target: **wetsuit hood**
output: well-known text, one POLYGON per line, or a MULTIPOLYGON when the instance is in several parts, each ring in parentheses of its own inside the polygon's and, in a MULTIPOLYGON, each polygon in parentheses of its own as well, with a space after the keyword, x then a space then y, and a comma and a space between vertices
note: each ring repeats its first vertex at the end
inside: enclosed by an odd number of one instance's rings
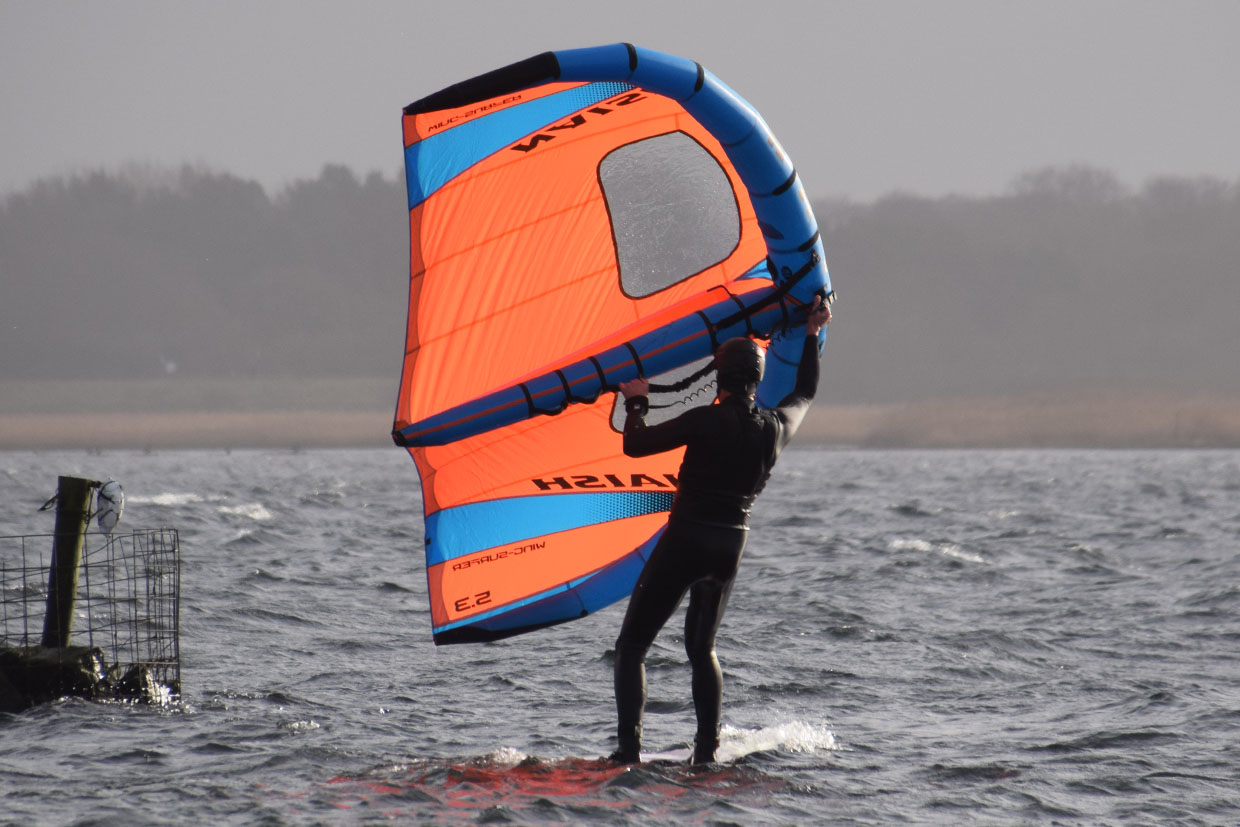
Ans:
POLYGON ((716 350, 715 357, 718 387, 733 394, 749 396, 754 393, 764 373, 765 361, 765 352, 754 341, 746 337, 736 337, 726 341, 716 350))

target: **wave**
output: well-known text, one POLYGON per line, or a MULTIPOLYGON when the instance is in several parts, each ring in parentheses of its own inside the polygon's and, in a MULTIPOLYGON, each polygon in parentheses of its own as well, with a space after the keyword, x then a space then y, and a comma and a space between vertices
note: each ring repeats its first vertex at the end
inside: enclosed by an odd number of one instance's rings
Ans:
POLYGON ((237 516, 259 521, 269 521, 275 518, 273 513, 260 503, 250 503, 233 506, 220 506, 218 509, 219 513, 228 516, 237 516))
POLYGON ((905 551, 936 552, 946 556, 975 563, 985 563, 984 558, 975 553, 962 550, 957 544, 942 542, 934 543, 919 539, 905 539, 897 538, 889 541, 888 548, 894 551, 905 551))

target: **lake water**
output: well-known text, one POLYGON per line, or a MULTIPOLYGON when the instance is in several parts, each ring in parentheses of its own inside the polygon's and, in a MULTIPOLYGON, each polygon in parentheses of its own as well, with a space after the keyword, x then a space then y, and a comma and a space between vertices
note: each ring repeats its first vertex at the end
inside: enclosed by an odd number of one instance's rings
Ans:
MULTIPOLYGON (((421 550, 421 510, 415 468, 402 451, 0 453, 0 535, 51 532, 52 516, 38 511, 62 474, 121 481, 128 499, 120 529, 171 526, 181 533, 183 703, 168 709, 66 700, 0 719, 0 822, 7 824, 274 824, 396 822, 429 823, 1240 824, 1240 452, 844 451, 797 448, 785 454, 756 510, 751 538, 717 645, 725 674, 724 747, 735 759, 703 770, 671 765, 614 768, 595 761, 615 747, 610 655, 624 605, 569 624, 492 644, 436 647, 431 643, 421 550)), ((679 619, 673 619, 650 652, 646 748, 664 750, 686 746, 695 730, 679 619)))

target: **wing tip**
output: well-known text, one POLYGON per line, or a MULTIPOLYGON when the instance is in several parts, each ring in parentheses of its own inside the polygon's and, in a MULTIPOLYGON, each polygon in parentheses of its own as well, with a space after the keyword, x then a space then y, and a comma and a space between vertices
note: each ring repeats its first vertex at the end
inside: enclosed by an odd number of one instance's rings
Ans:
POLYGON ((409 116, 445 109, 450 109, 468 105, 533 86, 545 81, 558 79, 561 73, 559 61, 554 52, 547 51, 455 84, 418 100, 404 107, 404 115, 409 116))
POLYGON ((584 608, 580 614, 570 617, 560 617, 534 623, 499 629, 492 629, 471 625, 460 626, 440 632, 433 632, 433 640, 436 645, 450 645, 454 644, 494 642, 540 629, 562 624, 589 614, 584 608))

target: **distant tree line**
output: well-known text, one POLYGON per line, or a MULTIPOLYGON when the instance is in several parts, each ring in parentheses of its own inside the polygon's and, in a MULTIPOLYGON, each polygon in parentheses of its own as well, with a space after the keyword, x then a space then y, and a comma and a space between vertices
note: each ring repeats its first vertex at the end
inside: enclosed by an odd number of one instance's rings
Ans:
POLYGON ((259 184, 229 175, 187 168, 173 172, 140 170, 48 180, 5 199, 0 209, 0 272, 3 282, 0 378, 142 378, 174 372, 192 376, 328 376, 397 375, 401 363, 408 278, 408 222, 403 183, 373 174, 361 181, 345 167, 327 166, 316 180, 298 182, 272 197, 259 184))
MULTIPOLYGON (((816 204, 839 301, 823 381, 837 402, 883 402, 942 396, 1013 394, 1069 388, 1134 388, 1240 394, 1240 324, 1240 185, 1208 179, 1158 179, 1131 191, 1106 172, 1087 168, 1058 168, 1027 174, 1000 196, 931 198, 894 194, 866 204, 824 200, 816 204)), ((144 378, 165 375, 225 377, 395 376, 400 366, 405 320, 408 232, 403 181, 327 166, 317 179, 299 182, 272 196, 254 181, 192 168, 170 171, 132 169, 46 180, 0 201, 0 379, 144 378)))
POLYGON ((1110 174, 1090 168, 1060 168, 1026 174, 1003 195, 987 198, 891 196, 863 205, 826 201, 815 206, 827 240, 828 263, 840 296, 824 374, 849 401, 887 402, 923 398, 1081 390, 1135 390, 1180 393, 1240 393, 1240 322, 1240 183, 1172 178, 1152 180, 1137 192, 1126 189, 1110 174))

